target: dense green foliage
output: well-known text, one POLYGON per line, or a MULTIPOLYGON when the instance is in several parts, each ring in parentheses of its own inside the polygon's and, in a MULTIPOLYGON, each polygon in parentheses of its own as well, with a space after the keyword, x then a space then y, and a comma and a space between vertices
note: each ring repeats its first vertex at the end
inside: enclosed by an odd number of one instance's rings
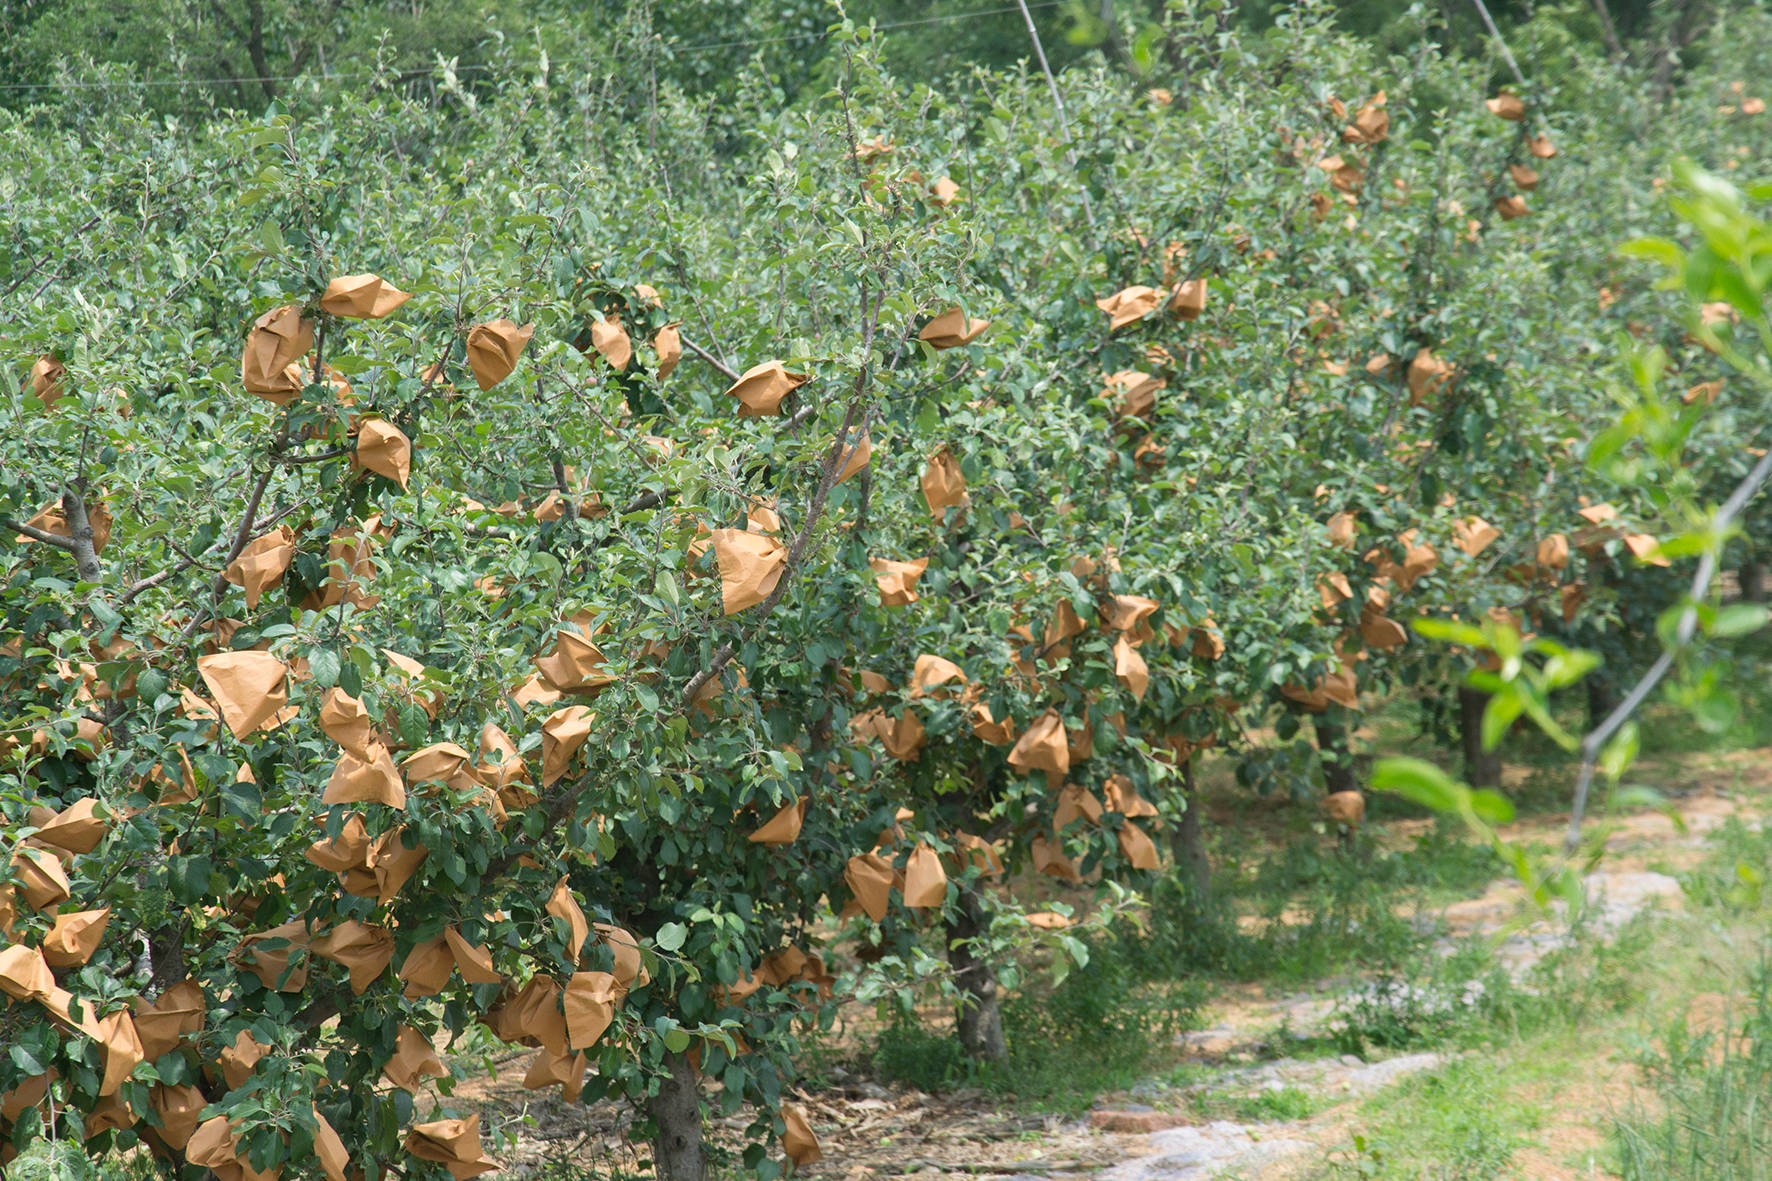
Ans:
MULTIPOLYGON (((1675 90, 1588 47, 1556 11, 1519 23, 1521 121, 1489 112, 1502 78, 1487 56, 1442 50, 1423 11, 1395 13, 1383 48, 1345 35, 1325 4, 1235 26, 1204 6, 1128 14, 1124 35, 1069 39, 1062 115, 1011 41, 941 44, 983 67, 967 75, 904 28, 881 34, 807 6, 741 7, 727 27, 682 8, 549 13, 535 40, 486 35, 479 14, 391 28, 374 5, 311 4, 275 10, 288 84, 176 94, 129 81, 129 66, 176 42, 178 73, 263 79, 270 64, 236 65, 227 5, 138 13, 69 4, 24 10, 16 75, 46 77, 49 18, 106 25, 114 61, 0 115, 0 369, 9 430, 0 475, 0 648, 12 969, 52 937, 57 908, 109 911, 103 939, 47 987, 12 983, 0 1093, 56 1073, 54 1113, 99 1153, 147 1141, 174 1168, 184 1152, 159 1129, 174 1091, 233 1128, 247 1166, 310 1175, 322 1116, 367 1174, 442 1175, 414 1124, 452 1117, 412 1075, 379 1081, 406 1028, 427 1044, 486 1024, 507 1040, 540 1039, 568 1092, 630 1099, 663 1152, 683 1128, 672 1095, 754 1113, 744 1168, 773 1177, 800 1029, 836 1005, 815 946, 855 943, 842 986, 869 997, 963 946, 965 996, 1020 942, 1085 954, 1065 915, 1039 914, 1028 877, 1150 885, 1159 834, 1182 822, 1192 752, 1214 742, 1244 750, 1249 787, 1312 794, 1321 782, 1303 720, 1334 750, 1364 690, 1444 695, 1483 646, 1496 651, 1496 700, 1528 714, 1581 673, 1575 658, 1522 682, 1513 633, 1493 628, 1450 657, 1397 623, 1421 614, 1539 629, 1538 654, 1673 601, 1653 538, 1693 527, 1670 510, 1738 474, 1759 403, 1677 395, 1724 370, 1682 331, 1689 292, 1660 291, 1603 245, 1672 227, 1655 185, 1678 152, 1723 175, 1756 157, 1767 126, 1738 88, 1768 27, 1757 13, 1721 16, 1675 90), (1660 338, 1652 374, 1680 428, 1618 439, 1604 380, 1621 333, 1660 338), (202 990, 207 1022, 140 1066, 103 1035, 186 979, 202 990), (287 670, 280 724, 216 725, 216 658, 261 662, 287 670), (282 402, 245 393, 240 359, 280 307, 315 326, 282 402), (408 880, 375 890, 326 863, 361 822, 366 837, 425 847, 408 880), (777 415, 739 416, 732 377, 768 360, 809 376, 777 415), (383 319, 338 310, 330 285, 370 271, 413 297, 383 319), (380 796, 321 800, 347 763, 414 751, 380 796), (461 972, 428 994, 393 979, 449 930, 461 972), (749 545, 777 570, 747 602, 724 602, 718 566, 749 545), (48 853, 47 818, 88 799, 100 805, 97 843, 48 853), (772 46, 750 63, 709 70, 691 40, 721 27, 772 46), (486 373, 480 324, 534 325, 508 375, 486 373), (284 530, 287 566, 260 587, 228 569, 284 530), (950 307, 991 326, 963 344, 926 331, 950 307), (926 481, 944 450, 965 483, 943 506, 926 481), (798 802, 804 826, 775 844, 751 834, 798 802), (907 594, 876 562, 928 561, 907 594), (361 64, 351 86, 323 76, 321 53, 361 64), (348 980, 341 930, 373 950, 348 980), (1118 293, 1141 313, 1114 324, 1100 303, 1118 293), (393 431, 410 464, 374 457, 393 431), (327 713, 360 700, 361 731, 327 713), (266 1055, 228 1070, 242 1043, 266 1055)), ((15 1148, 43 1134, 46 1109, 26 1100, 4 1130, 15 1148)), ((1720 718, 1725 689, 1691 689, 1720 718)))

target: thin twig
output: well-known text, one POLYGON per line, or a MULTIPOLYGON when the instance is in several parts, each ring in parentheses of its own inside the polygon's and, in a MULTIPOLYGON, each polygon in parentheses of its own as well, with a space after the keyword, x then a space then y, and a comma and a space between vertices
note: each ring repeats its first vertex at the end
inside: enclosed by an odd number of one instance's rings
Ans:
POLYGON ((740 379, 740 374, 722 361, 715 355, 684 336, 679 328, 679 339, 681 343, 698 357, 719 372, 729 380, 735 382, 740 379))
MULTIPOLYGON (((1571 853, 1578 847, 1583 816, 1597 759, 1605 744, 1637 710, 1672 667, 1676 652, 1691 642, 1697 627, 1696 604, 1704 598, 1716 573, 1719 544, 1702 552, 1689 593, 1690 601, 1679 618, 1673 644, 1667 648, 1620 703, 1581 743, 1582 764, 1575 791, 1569 830, 1564 844, 1571 853)), ((1713 518, 1710 531, 1719 539, 1772 474, 1772 450, 1767 451, 1743 479, 1713 518)))

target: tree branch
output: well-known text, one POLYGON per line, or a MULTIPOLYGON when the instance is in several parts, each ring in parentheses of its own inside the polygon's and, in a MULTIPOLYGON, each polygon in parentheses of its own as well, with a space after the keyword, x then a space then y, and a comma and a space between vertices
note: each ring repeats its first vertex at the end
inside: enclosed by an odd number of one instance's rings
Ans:
POLYGON ((56 534, 50 533, 7 516, 0 516, 0 528, 17 533, 33 541, 39 542, 72 553, 74 549, 74 544, 71 538, 56 534))
POLYGON ((718 371, 730 381, 737 382, 741 375, 713 354, 683 335, 679 329, 679 339, 681 343, 703 361, 718 371))
MULTIPOLYGON (((1595 766, 1601 750, 1647 698, 1672 667, 1676 652, 1691 642, 1697 627, 1696 603, 1707 594, 1717 570, 1717 556, 1721 541, 1702 552, 1689 593, 1690 601, 1679 618, 1672 647, 1667 648, 1620 703, 1581 743, 1582 764, 1577 783, 1565 848, 1571 853, 1579 846, 1581 826, 1595 766)), ((1767 451, 1742 480, 1711 521, 1712 534, 1720 538, 1772 474, 1772 450, 1767 451)))

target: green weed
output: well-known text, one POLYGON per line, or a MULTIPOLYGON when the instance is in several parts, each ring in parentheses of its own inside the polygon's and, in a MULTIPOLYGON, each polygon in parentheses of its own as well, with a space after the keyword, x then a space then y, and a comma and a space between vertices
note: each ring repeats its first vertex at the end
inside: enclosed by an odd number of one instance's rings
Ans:
POLYGON ((1659 1099, 1653 1112, 1640 1103, 1614 1124, 1618 1174, 1626 1181, 1765 1181, 1772 1176, 1772 945, 1768 945, 1752 978, 1750 1009, 1744 1019, 1719 1033, 1691 1033, 1682 1017, 1666 1031, 1661 1048, 1645 1053, 1639 1061, 1659 1099))
POLYGON ((1432 1177, 1437 1181, 1489 1181, 1504 1175, 1518 1150, 1530 1142, 1525 1134, 1541 1125, 1539 1109, 1507 1094, 1508 1077, 1489 1063, 1460 1060, 1382 1095, 1367 1105, 1368 1129, 1355 1136, 1352 1145, 1332 1157, 1327 1176, 1337 1178, 1355 1177, 1386 1181, 1432 1177))

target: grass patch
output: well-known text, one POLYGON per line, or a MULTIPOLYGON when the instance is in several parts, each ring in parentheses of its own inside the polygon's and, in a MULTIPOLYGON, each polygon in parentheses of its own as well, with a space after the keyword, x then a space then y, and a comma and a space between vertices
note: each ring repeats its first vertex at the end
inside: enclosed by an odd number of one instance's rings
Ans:
POLYGON ((1206 1091, 1195 1092, 1189 1095, 1189 1105, 1200 1118, 1207 1120, 1230 1120, 1242 1123, 1271 1122, 1290 1122, 1307 1119, 1330 1106, 1329 1102, 1296 1087, 1283 1087, 1263 1090, 1249 1095, 1230 1095, 1206 1091))
POLYGON ((906 1017, 892 1022, 878 1036, 868 1060, 879 1079, 933 1093, 969 1086, 1013 1097, 1026 1109, 1076 1114, 1086 1110, 1100 1092, 1127 1088, 1147 1078, 1173 1050, 1176 1034, 1194 1026, 1207 989, 1200 980, 1152 980, 1118 950, 1123 937, 1110 933, 1092 938, 1087 967, 1076 969, 1055 987, 1032 983, 1003 1002, 1004 1031, 1011 1051, 1008 1063, 979 1064, 966 1057, 951 1031, 926 1027, 906 1017))
POLYGON ((1490 1063, 1462 1059, 1434 1072, 1412 1078, 1408 1084, 1382 1093, 1365 1105, 1362 1130, 1350 1145, 1331 1157, 1323 1178, 1417 1179, 1430 1177, 1440 1181, 1490 1181, 1505 1174, 1518 1151, 1531 1143, 1530 1133, 1542 1125, 1542 1108, 1511 1093, 1509 1074, 1490 1063))
POLYGON ((1752 976, 1748 1008, 1741 1021, 1727 1020, 1722 1031, 1693 1032, 1682 1015, 1667 1028, 1659 1048, 1648 1050, 1638 1061, 1659 1100, 1653 1112, 1638 1104, 1613 1126, 1617 1173, 1626 1181, 1767 1181, 1772 1178, 1772 945, 1767 945, 1752 976))

